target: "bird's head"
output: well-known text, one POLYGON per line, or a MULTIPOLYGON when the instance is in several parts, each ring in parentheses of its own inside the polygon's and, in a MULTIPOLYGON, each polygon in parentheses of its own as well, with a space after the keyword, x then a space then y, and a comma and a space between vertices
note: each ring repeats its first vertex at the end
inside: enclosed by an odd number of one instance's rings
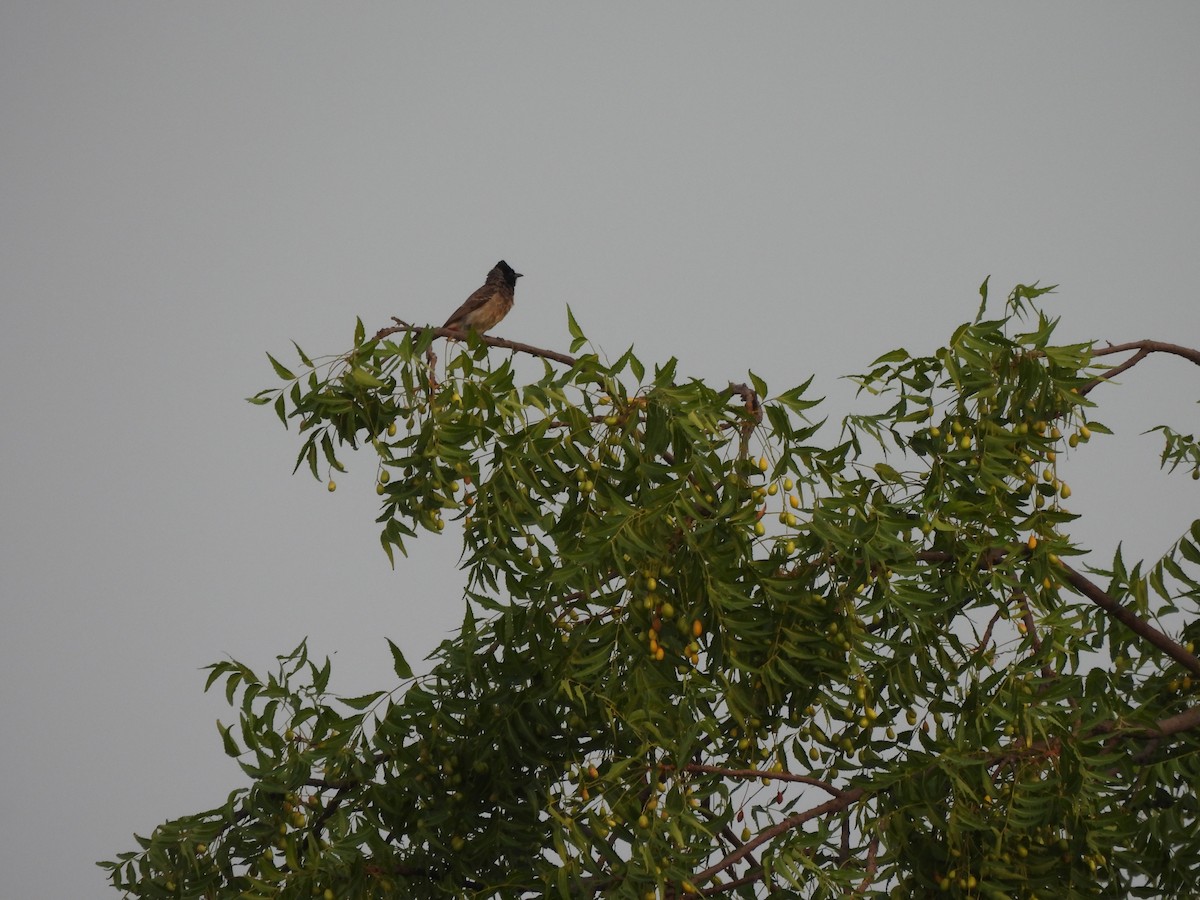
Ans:
POLYGON ((500 260, 489 274, 489 280, 492 278, 498 278, 511 287, 515 287, 516 279, 523 277, 521 273, 517 273, 506 261, 500 260))

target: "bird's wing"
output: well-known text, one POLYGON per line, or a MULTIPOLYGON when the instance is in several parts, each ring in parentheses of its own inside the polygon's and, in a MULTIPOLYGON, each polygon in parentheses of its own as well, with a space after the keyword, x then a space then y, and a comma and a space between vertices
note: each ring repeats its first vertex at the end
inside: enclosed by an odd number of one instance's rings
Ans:
POLYGON ((493 294, 495 289, 493 285, 485 284, 472 293, 467 299, 447 320, 443 327, 450 327, 455 322, 461 319, 484 304, 493 294))

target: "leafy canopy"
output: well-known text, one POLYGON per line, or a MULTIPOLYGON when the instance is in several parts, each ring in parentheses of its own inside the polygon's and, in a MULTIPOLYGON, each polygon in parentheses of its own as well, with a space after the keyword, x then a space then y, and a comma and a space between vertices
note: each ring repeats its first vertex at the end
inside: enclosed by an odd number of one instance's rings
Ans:
MULTIPOLYGON (((1089 568, 1072 533, 1065 462, 1109 430, 1094 418, 1093 390, 1154 351, 1200 361, 1200 353, 1169 344, 1059 344, 1038 299, 1051 289, 1018 285, 999 318, 986 319, 987 281, 979 314, 929 355, 889 352, 855 379, 875 410, 847 416, 831 441, 806 384, 772 395, 763 380, 718 387, 679 375, 674 359, 648 372, 631 350, 610 364, 593 351, 572 356, 472 334, 451 345, 443 368, 431 352, 450 331, 399 324, 368 338, 359 321, 351 352, 317 364, 299 349, 299 374, 270 358, 282 386, 255 395, 303 438, 296 463, 321 480, 345 469, 338 455, 359 447, 376 454, 382 547, 393 560, 421 533, 461 523, 466 601, 462 629, 433 652, 430 672, 418 678, 390 640, 398 685, 360 698, 329 694, 330 666, 300 645, 265 676, 233 660, 211 665, 207 687, 222 685, 238 719, 220 737, 251 782, 214 809, 165 823, 107 866, 114 886, 138 897, 497 897, 860 896, 1051 897, 1189 895, 1200 877, 1196 784, 1200 781, 1198 522, 1156 563, 1089 568), (531 357, 541 377, 518 378, 531 357), (1134 353, 1113 370, 1101 358, 1134 353)), ((1196 440, 1164 426, 1164 466, 1200 475, 1196 440)), ((588 345, 571 316, 572 354, 588 345)))

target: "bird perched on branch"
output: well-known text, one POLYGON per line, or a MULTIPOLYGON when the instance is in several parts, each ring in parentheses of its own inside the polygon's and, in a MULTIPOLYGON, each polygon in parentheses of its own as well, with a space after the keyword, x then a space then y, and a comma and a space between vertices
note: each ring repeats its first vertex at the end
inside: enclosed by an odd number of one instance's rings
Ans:
POLYGON ((470 295, 467 299, 449 318, 443 327, 466 331, 473 330, 483 334, 501 321, 513 306, 516 280, 523 276, 501 259, 489 273, 484 284, 470 295))

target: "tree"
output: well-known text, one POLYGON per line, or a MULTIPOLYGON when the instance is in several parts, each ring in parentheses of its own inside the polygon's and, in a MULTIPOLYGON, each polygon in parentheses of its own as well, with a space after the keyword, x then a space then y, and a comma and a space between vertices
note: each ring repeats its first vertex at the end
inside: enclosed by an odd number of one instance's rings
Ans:
MULTIPOLYGON (((398 687, 346 699, 328 695, 329 666, 298 646, 264 676, 233 660, 211 665, 207 687, 222 685, 238 717, 220 736, 252 783, 212 810, 166 823, 107 866, 113 885, 139 897, 886 896, 1016 897, 1191 896, 1200 878, 1200 707, 1197 703, 1200 521, 1155 563, 1130 565, 1119 552, 1105 570, 1085 564, 1058 464, 1109 430, 1093 417, 1096 390, 1155 352, 1200 362, 1200 351, 1163 343, 1059 345, 1039 299, 1052 288, 1017 286, 998 319, 986 319, 987 281, 978 315, 931 355, 889 352, 856 380, 877 411, 847 416, 833 442, 822 442, 807 384, 773 395, 759 378, 721 388, 679 376, 674 359, 647 374, 631 349, 612 364, 472 334, 451 346, 441 377, 432 342, 456 333, 397 322, 368 339, 359 321, 351 352, 316 365, 298 346, 301 374, 270 358, 283 385, 250 398, 300 426, 300 465, 322 481, 350 447, 377 453, 382 546, 391 558, 422 531, 441 533, 449 516, 462 523, 466 604, 461 630, 436 650, 432 672, 417 678, 392 642, 398 687), (539 357, 542 377, 517 385, 515 355, 539 357)), ((1197 441, 1164 426, 1163 465, 1200 477, 1197 441)), ((588 344, 571 316, 572 354, 588 344)))

